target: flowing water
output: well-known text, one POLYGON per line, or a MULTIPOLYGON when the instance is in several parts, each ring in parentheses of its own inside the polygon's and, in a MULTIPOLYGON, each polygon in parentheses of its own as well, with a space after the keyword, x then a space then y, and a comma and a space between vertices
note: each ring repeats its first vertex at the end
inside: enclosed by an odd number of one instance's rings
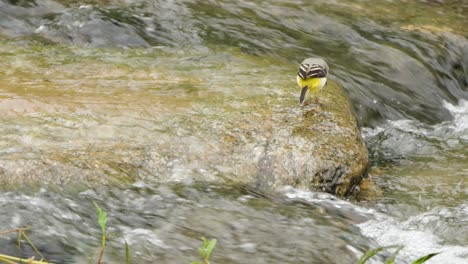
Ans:
MULTIPOLYGON (((442 252, 427 263, 468 263, 468 30, 468 3, 464 1, 343 1, 194 1, 70 1, 0 0, 0 204, 0 231, 29 226, 31 239, 48 260, 58 263, 95 263, 99 251, 100 233, 92 201, 96 201, 108 214, 109 240, 105 255, 106 263, 124 263, 125 241, 129 244, 133 263, 189 263, 196 259, 201 236, 218 239, 212 263, 356 263, 358 257, 370 248, 393 245, 404 246, 396 260, 404 264, 427 253, 442 252), (342 84, 352 102, 369 149, 372 163, 371 176, 377 186, 345 201, 324 193, 301 190, 286 186, 277 190, 258 189, 254 186, 222 184, 215 179, 228 177, 232 170, 221 157, 212 158, 214 152, 229 156, 218 142, 221 135, 244 136, 228 120, 239 119, 263 125, 258 117, 288 110, 296 106, 298 93, 294 81, 297 64, 307 56, 324 56, 331 67, 331 78, 342 84), (161 167, 157 160, 168 160, 168 167, 161 167), (206 167, 207 161, 219 162, 218 166, 206 167)), ((26 245, 18 252, 16 235, 0 235, 0 254, 31 256, 33 251, 26 245)), ((378 255, 374 263, 381 263, 391 250, 378 255)))

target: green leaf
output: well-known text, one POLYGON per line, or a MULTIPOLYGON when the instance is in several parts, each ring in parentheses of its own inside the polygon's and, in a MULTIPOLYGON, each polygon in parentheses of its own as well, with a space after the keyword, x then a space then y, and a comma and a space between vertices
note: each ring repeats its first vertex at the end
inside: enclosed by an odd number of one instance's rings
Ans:
POLYGON ((130 250, 127 242, 125 239, 125 250, 126 260, 126 264, 130 264, 130 250))
POLYGON ((101 211, 98 217, 98 222, 101 227, 103 233, 105 233, 107 220, 107 213, 101 211))
POLYGON ((214 249, 217 243, 217 240, 215 239, 213 239, 209 241, 207 247, 205 248, 206 252, 206 258, 209 259, 210 259, 212 252, 214 249))
POLYGON ((206 249, 208 245, 208 242, 205 237, 201 237, 201 238, 203 242, 203 248, 205 248, 206 249))
POLYGON ((205 258, 205 249, 203 248, 198 248, 199 255, 204 258, 205 258))
POLYGON ((107 221, 107 213, 103 211, 95 201, 93 201, 94 206, 95 205, 98 215, 98 222, 101 228, 103 234, 105 233, 107 221))
POLYGON ((420 264, 425 262, 435 256, 441 253, 442 252, 438 252, 436 253, 432 253, 424 256, 414 261, 412 264, 420 264))

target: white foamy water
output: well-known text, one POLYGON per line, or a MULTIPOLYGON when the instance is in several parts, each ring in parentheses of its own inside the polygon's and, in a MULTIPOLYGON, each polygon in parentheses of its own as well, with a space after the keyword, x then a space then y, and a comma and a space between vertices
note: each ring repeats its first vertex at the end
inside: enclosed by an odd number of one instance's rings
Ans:
POLYGON ((295 188, 286 186, 281 189, 285 196, 291 199, 301 199, 306 201, 312 204, 318 205, 325 209, 332 210, 338 210, 342 213, 345 213, 349 216, 358 221, 363 221, 363 219, 368 219, 374 216, 376 212, 374 210, 357 206, 347 201, 338 198, 328 193, 307 191, 305 190, 295 189, 295 188))
POLYGON ((394 121, 390 120, 385 124, 379 127, 373 128, 363 128, 364 136, 368 138, 372 137, 390 128, 398 129, 402 131, 422 135, 429 138, 446 139, 457 139, 468 140, 468 100, 460 100, 458 104, 454 105, 444 101, 444 107, 449 110, 453 117, 453 120, 447 121, 434 125, 427 125, 418 121, 412 120, 396 120, 394 121))
MULTIPOLYGON (((399 253, 397 257, 397 263, 402 262, 406 262, 410 263, 418 258, 431 253, 441 252, 425 263, 439 264, 464 264, 468 263, 468 246, 446 244, 443 238, 444 227, 448 228, 449 222, 454 221, 462 225, 468 225, 468 204, 464 204, 450 211, 446 210, 435 209, 428 212, 416 215, 402 221, 394 218, 383 215, 379 215, 377 218, 357 225, 365 236, 372 239, 382 246, 400 245, 404 247, 399 253)), ((467 235, 462 232, 458 235, 467 235)))
MULTIPOLYGON (((403 246, 402 250, 398 253, 396 263, 409 263, 425 255, 432 253, 440 252, 441 253, 425 263, 432 264, 464 264, 468 263, 468 246, 445 243, 444 236, 447 231, 452 225, 452 230, 457 230, 453 225, 468 226, 468 203, 452 208, 437 207, 427 212, 409 217, 403 220, 381 213, 373 209, 362 207, 353 203, 339 199, 327 193, 320 193, 289 188, 285 188, 283 191, 288 198, 295 199, 302 199, 313 204, 319 205, 327 209, 334 208, 343 212, 351 212, 356 215, 368 220, 356 224, 363 235, 375 242, 381 247, 392 246, 403 246)), ((355 249, 357 257, 361 256, 365 252, 360 252, 355 249)), ((466 235, 466 230, 465 230, 459 233, 460 237, 466 235)), ((371 259, 376 263, 377 259, 371 259)))
POLYGON ((456 132, 460 132, 461 133, 461 137, 467 140, 468 140, 468 100, 461 100, 458 105, 453 105, 449 103, 446 102, 444 105, 451 113, 453 115, 454 119, 451 126, 454 131, 456 132))
POLYGON ((365 222, 357 224, 363 235, 375 241, 381 246, 400 245, 404 247, 397 256, 397 263, 410 263, 420 257, 435 252, 442 252, 425 263, 458 264, 468 264, 468 247, 467 243, 468 229, 468 187, 466 179, 468 179, 468 165, 466 161, 468 137, 468 100, 460 100, 458 104, 444 103, 444 107, 449 110, 454 119, 433 125, 429 125, 413 120, 403 120, 389 121, 380 127, 363 129, 367 141, 374 156, 381 158, 380 162, 394 159, 407 160, 406 167, 415 168, 423 168, 421 175, 408 168, 407 173, 400 173, 393 174, 391 170, 383 172, 385 180, 380 187, 387 190, 383 196, 389 197, 390 202, 377 202, 377 208, 381 205, 391 211, 400 208, 419 208, 407 211, 415 214, 405 217, 403 213, 397 213, 398 217, 388 215, 381 212, 373 214, 374 218, 365 222), (421 194, 424 198, 417 203, 417 199, 405 198, 406 193, 418 194, 426 189, 431 191, 421 194))

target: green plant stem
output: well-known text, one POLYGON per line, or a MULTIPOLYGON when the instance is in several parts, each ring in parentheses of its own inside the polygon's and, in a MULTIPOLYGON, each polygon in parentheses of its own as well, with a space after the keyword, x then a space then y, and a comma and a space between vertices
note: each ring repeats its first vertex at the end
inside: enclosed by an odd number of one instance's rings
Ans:
POLYGON ((126 264, 130 264, 130 250, 127 242, 125 239, 125 250, 126 260, 126 264))
POLYGON ((18 232, 22 231, 29 230, 29 227, 25 227, 23 228, 19 228, 11 230, 0 232, 0 235, 2 235, 10 233, 18 232))
POLYGON ((35 261, 31 259, 24 259, 10 256, 6 255, 0 254, 0 258, 3 262, 3 259, 5 259, 9 261, 15 262, 19 262, 31 264, 53 264, 53 263, 41 261, 35 261))
POLYGON ((98 260, 98 264, 101 264, 102 262, 102 260, 104 253, 106 241, 106 237, 105 233, 102 234, 101 247, 100 252, 98 260))
POLYGON ((22 234, 23 236, 28 242, 34 250, 42 259, 46 261, 45 257, 44 257, 33 243, 29 238, 23 230, 22 234))
POLYGON ((106 241, 106 231, 107 217, 107 213, 103 211, 95 201, 92 201, 94 205, 96 208, 98 216, 98 222, 101 228, 102 233, 101 240, 101 247, 100 252, 97 263, 100 264, 102 263, 102 260, 104 253, 106 241))
POLYGON ((18 230, 17 244, 18 248, 18 256, 22 257, 20 256, 22 256, 21 243, 21 238, 23 230, 19 229, 21 230, 18 230))
POLYGON ((17 263, 8 259, 1 257, 0 256, 0 261, 8 264, 17 264, 17 263))

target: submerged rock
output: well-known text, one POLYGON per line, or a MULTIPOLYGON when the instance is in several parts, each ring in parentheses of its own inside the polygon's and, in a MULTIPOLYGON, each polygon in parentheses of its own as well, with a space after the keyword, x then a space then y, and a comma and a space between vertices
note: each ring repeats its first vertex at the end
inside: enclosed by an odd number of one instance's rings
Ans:
POLYGON ((107 10, 91 6, 81 6, 77 8, 70 9, 56 17, 53 21, 44 24, 38 27, 35 32, 49 39, 63 43, 70 43, 82 45, 89 45, 95 47, 107 47, 111 46, 132 47, 144 47, 149 45, 144 38, 144 25, 140 20, 131 14, 118 10, 111 9, 107 10))
POLYGON ((55 14, 63 11, 65 7, 55 1, 49 0, 44 0, 40 1, 0 1, 0 35, 4 35, 7 37, 15 37, 32 35, 38 26, 49 21, 49 18, 55 14))

